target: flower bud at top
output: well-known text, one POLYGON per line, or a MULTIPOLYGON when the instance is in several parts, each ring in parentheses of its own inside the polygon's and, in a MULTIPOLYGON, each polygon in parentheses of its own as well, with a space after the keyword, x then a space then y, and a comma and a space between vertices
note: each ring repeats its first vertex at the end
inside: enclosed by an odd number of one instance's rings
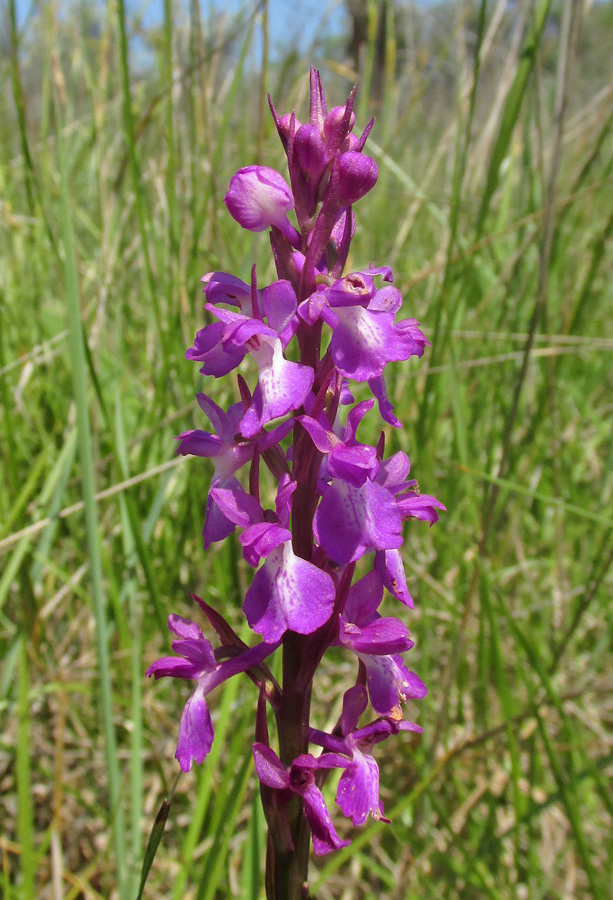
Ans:
POLYGON ((324 122, 324 137, 329 144, 333 139, 340 139, 341 141, 345 138, 347 133, 353 129, 355 122, 355 116, 352 111, 347 132, 341 135, 340 131, 346 108, 345 106, 339 106, 332 109, 326 116, 324 122))
POLYGON ((295 147, 299 163, 304 172, 311 175, 316 175, 320 173, 324 167, 326 162, 326 152, 324 144, 318 129, 315 126, 306 124, 301 126, 297 131, 295 137, 295 147))
POLYGON ((378 178, 378 168, 373 159, 361 153, 349 151, 340 156, 339 169, 339 185, 338 198, 342 206, 353 204, 371 190, 378 178))
POLYGON ((225 196, 224 201, 233 218, 245 229, 255 232, 263 231, 275 224, 288 238, 295 230, 286 217, 287 212, 294 208, 294 200, 291 190, 281 175, 270 167, 253 165, 239 170, 231 179, 229 190, 225 196))

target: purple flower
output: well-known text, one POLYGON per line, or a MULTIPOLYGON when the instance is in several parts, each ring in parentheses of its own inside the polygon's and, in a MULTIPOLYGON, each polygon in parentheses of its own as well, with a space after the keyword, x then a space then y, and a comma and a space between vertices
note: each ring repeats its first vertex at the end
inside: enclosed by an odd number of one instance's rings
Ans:
POLYGON ((418 698, 425 696, 427 690, 420 678, 406 668, 400 654, 410 649, 414 644, 405 625, 398 619, 381 617, 377 612, 383 593, 383 586, 377 572, 372 571, 350 588, 346 605, 340 620, 338 643, 348 648, 356 654, 365 667, 370 700, 373 707, 380 715, 401 719, 400 703, 411 697, 418 698))
POLYGON ((310 754, 302 754, 286 769, 272 749, 261 743, 253 744, 253 755, 257 774, 261 782, 268 787, 280 791, 283 798, 287 800, 294 794, 301 796, 305 815, 311 828, 314 851, 318 856, 351 844, 349 840, 341 840, 336 832, 322 794, 315 782, 315 772, 322 768, 344 767, 348 762, 341 755, 327 754, 317 759, 310 754))
MULTIPOLYGON (((209 304, 225 303, 239 307, 242 314, 249 317, 253 317, 252 298, 252 292, 251 287, 240 279, 228 273, 215 271, 207 274, 201 280, 205 285, 203 291, 209 304)), ((261 297, 261 292, 257 291, 257 297, 261 297)))
POLYGON ((384 487, 368 479, 360 488, 335 478, 331 485, 324 485, 322 489, 322 499, 316 513, 315 523, 319 542, 329 557, 340 566, 356 561, 365 553, 372 550, 398 549, 402 544, 402 520, 398 506, 392 494, 384 487))
POLYGON ((225 353, 238 353, 238 363, 248 351, 256 362, 259 373, 258 384, 254 392, 251 405, 241 420, 240 431, 246 437, 254 437, 266 423, 275 418, 283 416, 302 405, 313 384, 314 371, 308 366, 288 360, 284 357, 282 342, 275 330, 257 319, 247 317, 235 312, 207 305, 207 309, 219 318, 223 324, 220 340, 225 353))
MULTIPOLYGON (((209 753, 214 736, 214 730, 205 698, 207 694, 224 681, 236 674, 258 666, 279 645, 262 643, 248 650, 239 649, 235 655, 218 663, 211 644, 203 637, 200 627, 193 621, 172 613, 168 621, 169 629, 180 639, 173 641, 172 647, 180 656, 164 657, 153 663, 146 672, 146 676, 177 678, 195 680, 197 685, 185 706, 181 719, 176 756, 184 773, 190 770, 192 762, 201 763, 209 753)), ((228 648, 220 648, 225 652, 228 648)))
POLYGON ((400 552, 394 549, 375 552, 374 569, 378 573, 385 588, 397 599, 410 608, 415 607, 412 598, 408 590, 405 571, 400 552))
POLYGON ((318 450, 327 456, 327 476, 338 478, 356 487, 362 486, 369 476, 375 476, 379 466, 375 448, 356 442, 355 433, 360 422, 364 416, 374 405, 374 401, 364 401, 355 406, 347 415, 347 423, 345 428, 337 427, 342 436, 339 436, 331 429, 324 415, 320 415, 317 420, 307 415, 297 418, 308 432, 318 450))
MULTIPOLYGON (((334 365, 344 377, 359 381, 370 381, 380 378, 387 363, 407 359, 413 355, 421 356, 427 342, 414 319, 403 320, 395 325, 394 317, 402 302, 401 294, 390 284, 377 291, 372 277, 381 273, 386 281, 391 281, 392 276, 388 266, 377 269, 371 267, 368 271, 354 273, 336 281, 328 288, 320 288, 299 306, 298 313, 309 325, 321 318, 333 329, 329 349, 334 365)), ((384 395, 377 381, 378 397, 384 395)))
MULTIPOLYGON (((379 719, 361 729, 357 729, 359 717, 365 711, 367 703, 366 691, 363 685, 357 684, 346 692, 343 701, 343 712, 341 719, 342 739, 310 728, 309 740, 336 754, 347 754, 351 759, 340 778, 336 796, 336 800, 345 816, 349 817, 355 826, 362 825, 371 813, 374 819, 387 822, 379 795, 379 768, 372 755, 372 747, 402 730, 420 733, 424 730, 416 723, 386 719, 379 719)), ((327 753, 319 758, 325 761, 327 753)))
POLYGON ((241 433, 247 437, 253 437, 268 422, 300 407, 303 403, 312 386, 314 375, 313 370, 301 364, 287 360, 284 356, 280 339, 261 336, 259 348, 250 350, 259 369, 259 380, 253 395, 252 404, 245 414, 240 427, 241 433))
POLYGON ((254 497, 229 490, 214 490, 213 497, 225 515, 236 524, 246 529, 240 539, 243 545, 245 558, 252 566, 257 566, 262 557, 266 557, 265 564, 258 569, 246 594, 243 610, 251 627, 268 641, 278 641, 287 630, 309 635, 328 621, 333 609, 335 590, 331 576, 310 562, 297 556, 292 549, 291 533, 288 529, 291 494, 296 483, 282 480, 277 499, 277 513, 265 513, 254 497))
POLYGON ((253 165, 241 169, 232 177, 229 189, 224 198, 227 207, 232 216, 243 228, 255 232, 266 230, 273 225, 280 229, 290 242, 299 246, 300 235, 287 219, 287 212, 294 208, 294 200, 291 190, 281 175, 275 170, 266 166, 253 165))
POLYGON ((235 440, 243 413, 242 403, 236 404, 230 407, 226 413, 209 398, 201 393, 197 395, 198 403, 217 431, 217 435, 199 430, 192 430, 181 434, 177 439, 179 443, 177 454, 212 458, 214 463, 214 473, 207 501, 203 534, 205 550, 213 542, 223 540, 234 531, 234 525, 222 512, 214 501, 212 491, 216 488, 227 488, 236 491, 242 490, 238 481, 234 476, 235 472, 252 459, 255 447, 253 443, 235 440))
POLYGON ((268 641, 278 640, 288 630, 303 634, 310 634, 328 621, 332 612, 334 600, 334 585, 330 576, 313 564, 295 555, 290 539, 272 549, 263 566, 257 571, 247 593, 243 608, 250 626, 268 641))

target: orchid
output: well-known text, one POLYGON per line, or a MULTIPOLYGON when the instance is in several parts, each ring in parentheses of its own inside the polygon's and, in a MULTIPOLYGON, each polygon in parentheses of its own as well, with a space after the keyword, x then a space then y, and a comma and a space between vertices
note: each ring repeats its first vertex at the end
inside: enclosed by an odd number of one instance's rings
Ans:
POLYGON ((205 697, 233 674, 246 673, 259 687, 253 756, 269 831, 267 900, 297 900, 304 897, 310 841, 317 855, 348 845, 349 839, 339 834, 321 789, 327 772, 338 771, 337 805, 355 827, 370 816, 385 821, 374 752, 378 744, 405 731, 419 733, 422 727, 404 719, 403 704, 426 696, 426 685, 404 662, 415 643, 402 619, 380 612, 387 592, 400 608, 413 608, 401 554, 404 522, 416 520, 432 525, 445 507, 435 497, 421 493, 404 451, 386 457, 384 432, 372 445, 357 439, 367 416, 386 424, 401 427, 386 390, 388 365, 422 355, 428 342, 414 318, 399 318, 404 300, 387 265, 344 273, 355 228, 354 204, 373 188, 379 175, 375 161, 363 152, 373 123, 355 135, 354 91, 344 105, 328 110, 319 74, 311 69, 309 121, 301 123, 294 112, 279 116, 270 100, 272 116, 288 160, 288 179, 268 166, 249 165, 233 175, 224 203, 237 224, 254 233, 268 229, 277 278, 269 284, 259 284, 255 266, 247 279, 217 270, 203 276, 206 313, 210 316, 186 353, 209 383, 239 369, 237 401, 225 411, 203 392, 196 397, 213 430, 192 429, 178 436, 178 453, 210 459, 214 470, 204 510, 204 548, 236 531, 246 563, 254 570, 242 606, 248 625, 258 638, 251 648, 240 640, 222 614, 197 599, 222 644, 215 650, 194 621, 171 614, 174 656, 163 657, 148 668, 147 675, 193 680, 196 684, 180 718, 176 756, 183 771, 206 760, 215 735, 205 697), (342 717, 331 734, 313 727, 310 708, 315 672, 332 647, 355 661, 355 682, 344 692, 342 717), (283 681, 279 686, 263 661, 281 648, 283 681), (277 747, 270 746, 265 704, 269 704, 276 723, 277 747), (370 708, 377 716, 360 727, 359 720, 370 708))

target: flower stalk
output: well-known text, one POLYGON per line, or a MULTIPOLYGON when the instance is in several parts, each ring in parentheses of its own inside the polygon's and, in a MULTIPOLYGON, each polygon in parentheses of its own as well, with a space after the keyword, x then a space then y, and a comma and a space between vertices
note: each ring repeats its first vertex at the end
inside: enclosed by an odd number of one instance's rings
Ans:
POLYGON ((294 113, 279 116, 271 100, 270 109, 288 159, 289 183, 272 168, 250 165, 234 175, 224 202, 239 225, 253 232, 268 230, 278 278, 272 284, 259 288, 254 266, 248 283, 225 272, 204 275, 205 308, 216 320, 199 331, 186 357, 201 363, 201 373, 208 378, 224 378, 241 365, 258 371, 255 383, 238 374, 240 401, 225 411, 203 393, 197 397, 214 431, 191 430, 179 436, 178 453, 211 458, 214 468, 203 527, 204 549, 239 529, 244 558, 255 571, 242 606, 249 625, 263 639, 250 648, 241 642, 222 614, 195 598, 222 644, 215 651, 196 623, 172 614, 169 620, 175 655, 156 661, 146 674, 190 679, 197 684, 182 713, 176 756, 183 771, 205 760, 215 735, 205 695, 228 677, 245 672, 259 689, 253 755, 267 824, 266 887, 268 900, 307 899, 310 840, 318 856, 349 844, 337 832, 321 789, 330 770, 340 770, 336 802, 354 825, 385 817, 379 794, 379 771, 372 752, 376 744, 403 731, 421 732, 420 726, 404 720, 402 703, 425 696, 426 687, 402 657, 414 645, 402 620, 378 613, 386 591, 402 604, 412 608, 400 552, 404 521, 414 517, 433 525, 443 505, 432 496, 421 494, 403 451, 386 458, 384 432, 374 447, 357 440, 361 419, 377 414, 391 427, 401 427, 386 392, 385 369, 389 363, 422 355, 427 342, 414 318, 395 321, 403 302, 387 266, 343 274, 355 228, 354 205, 377 183, 377 165, 364 151, 372 121, 360 136, 354 135, 353 90, 345 104, 328 111, 318 71, 310 70, 311 99, 308 123, 301 124, 294 113), (343 713, 331 734, 317 729, 310 720, 314 677, 330 647, 341 647, 356 664, 354 678, 343 694, 343 713), (276 684, 265 661, 278 649, 282 654, 282 685, 276 684), (270 740, 266 709, 271 708, 277 732, 270 740), (378 718, 359 726, 370 705, 378 718), (356 404, 354 390, 367 397, 356 404))

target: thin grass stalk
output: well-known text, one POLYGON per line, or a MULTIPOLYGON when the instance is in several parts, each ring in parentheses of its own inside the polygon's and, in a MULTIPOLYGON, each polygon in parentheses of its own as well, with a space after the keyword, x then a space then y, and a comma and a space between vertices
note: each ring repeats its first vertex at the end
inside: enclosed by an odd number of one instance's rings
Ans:
POLYGON ((17 27, 17 17, 15 0, 9 0, 9 10, 11 49, 11 75, 14 99, 17 114, 19 134, 24 164, 25 184, 29 213, 32 218, 36 215, 36 177, 27 134, 25 99, 19 64, 19 39, 17 27))
POLYGON ((125 888, 126 861, 125 828, 116 736, 113 720, 113 695, 108 637, 108 629, 99 538, 97 510, 95 495, 95 478, 87 392, 88 380, 80 307, 78 283, 70 207, 65 151, 61 126, 56 131, 58 164, 61 190, 61 223, 63 242, 69 344, 77 422, 77 439, 81 468, 81 477, 92 588, 93 605, 96 629, 101 725, 103 733, 109 796, 109 822, 113 829, 117 878, 120 898, 126 897, 125 888))
MULTIPOLYGON (((505 475, 510 456, 512 436, 518 412, 520 399, 525 381, 537 327, 546 313, 548 298, 550 260, 555 221, 555 205, 557 184, 568 95, 575 29, 580 13, 580 0, 567 0, 568 17, 567 24, 561 35, 561 49, 557 74, 556 123, 544 208, 543 233, 540 249, 538 280, 536 298, 528 329, 528 336, 525 346, 520 371, 514 386, 511 407, 505 423, 502 441, 502 452, 496 475, 499 479, 505 475)), ((488 533, 500 487, 494 483, 486 498, 483 532, 488 533)))
POLYGON ((374 66, 376 56, 379 15, 379 3, 375 0, 366 0, 367 24, 367 39, 363 67, 360 80, 360 92, 356 116, 359 121, 366 121, 372 83, 374 66))
POLYGON ((540 0, 535 12, 533 26, 524 44, 511 87, 507 96, 501 118, 497 138, 490 159, 485 186, 477 218, 476 231, 475 236, 477 240, 482 236, 493 197, 499 181, 501 165, 506 153, 516 124, 518 120, 530 76, 533 70, 553 0, 540 0))
MULTIPOLYGON (((131 894, 135 894, 138 883, 138 872, 137 867, 141 857, 142 847, 142 836, 141 832, 143 799, 143 717, 142 688, 143 676, 141 612, 137 596, 137 580, 135 571, 138 555, 127 505, 128 496, 120 495, 123 543, 127 568, 132 569, 132 575, 124 583, 123 593, 127 596, 131 651, 131 707, 130 756, 130 813, 131 851, 129 879, 131 894)), ((121 394, 117 389, 115 403, 115 428, 117 453, 124 478, 129 473, 121 404, 121 394)))
POLYGON ((164 0, 164 79, 167 86, 166 107, 166 135, 168 159, 167 163, 166 184, 169 218, 169 254, 173 267, 178 253, 179 237, 176 184, 176 158, 174 126, 173 95, 173 15, 172 0, 164 0))
POLYGON ((128 55, 128 46, 124 0, 117 0, 117 13, 120 44, 120 65, 122 84, 124 126, 125 130, 130 168, 140 235, 142 244, 142 251, 148 288, 161 347, 161 352, 165 370, 168 364, 168 343, 165 338, 162 313, 158 295, 159 291, 155 281, 151 261, 149 237, 140 168, 136 148, 136 136, 132 104, 128 55))
POLYGON ((535 709, 535 713, 540 735, 563 802, 564 808, 579 851, 588 881, 592 897, 596 900, 606 900, 607 894, 601 883, 591 858, 590 850, 583 833, 580 813, 577 809, 567 783, 561 764, 541 715, 535 709))
POLYGON ((31 725, 29 705, 29 674, 30 662, 28 658, 25 635, 19 638, 20 650, 17 705, 18 724, 16 769, 17 791, 17 818, 18 834, 21 853, 21 869, 22 879, 20 887, 22 900, 34 900, 34 891, 36 868, 34 845, 34 816, 31 777, 31 725))
POLYGON ((258 103, 257 162, 263 164, 268 121, 267 88, 269 81, 269 4, 268 0, 263 0, 261 8, 262 58, 258 103))
MULTIPOLYGON (((471 140, 481 62, 481 49, 485 33, 487 0, 481 0, 478 23, 471 88, 463 140, 460 125, 460 118, 462 95, 458 96, 458 110, 456 144, 449 221, 445 268, 435 313, 434 328, 432 342, 433 350, 430 362, 434 366, 443 353, 450 338, 441 339, 441 330, 446 318, 447 297, 451 289, 452 279, 455 272, 452 263, 458 238, 459 218, 462 196, 462 188, 466 171, 468 152, 471 140)), ((416 428, 416 446, 425 450, 427 421, 432 395, 432 375, 426 375, 422 401, 416 428)))

